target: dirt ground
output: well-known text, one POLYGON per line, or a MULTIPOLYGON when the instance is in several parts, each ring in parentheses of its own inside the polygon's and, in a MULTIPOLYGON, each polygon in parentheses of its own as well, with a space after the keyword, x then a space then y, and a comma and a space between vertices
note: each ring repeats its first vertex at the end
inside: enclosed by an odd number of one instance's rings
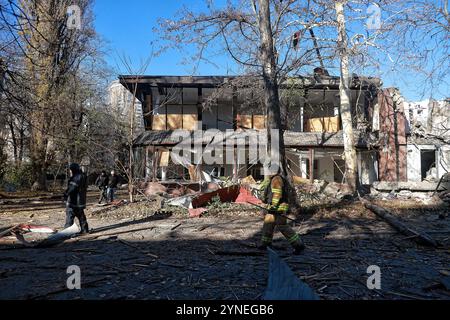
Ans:
MULTIPOLYGON (((255 248, 261 235, 262 219, 256 211, 231 205, 202 218, 188 219, 187 214, 174 211, 155 211, 151 204, 141 202, 116 208, 102 208, 95 205, 96 193, 89 193, 88 221, 93 231, 90 235, 71 239, 56 247, 43 249, 24 248, 12 242, 11 238, 0 243, 0 299, 195 299, 252 300, 261 298, 266 288, 268 276, 268 257, 266 253, 255 248), (67 291, 67 268, 74 264, 81 268, 81 290, 67 291)), ((310 210, 299 218, 294 227, 303 237, 307 248, 301 256, 293 256, 287 243, 278 232, 274 242, 274 248, 300 278, 314 289, 322 299, 342 300, 353 299, 450 299, 450 294, 440 282, 450 277, 450 219, 447 215, 448 207, 428 207, 412 202, 389 201, 377 203, 394 211, 397 217, 412 227, 426 232, 443 245, 437 249, 422 246, 400 234, 365 208, 361 203, 342 203, 333 207, 310 210), (381 268, 381 290, 368 290, 366 283, 368 277, 367 268, 374 264, 381 268)), ((21 223, 29 223, 61 229, 65 218, 64 208, 59 195, 39 197, 18 197, 10 199, 0 199, 0 228, 21 223)), ((118 193, 123 200, 127 195, 118 193)))

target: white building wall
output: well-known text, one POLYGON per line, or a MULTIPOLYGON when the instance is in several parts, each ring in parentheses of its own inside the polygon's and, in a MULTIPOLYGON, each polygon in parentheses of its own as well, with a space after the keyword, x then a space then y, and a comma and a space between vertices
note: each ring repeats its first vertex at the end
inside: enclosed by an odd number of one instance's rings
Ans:
POLYGON ((438 151, 437 159, 438 167, 437 165, 439 179, 445 174, 449 172, 450 172, 450 145, 446 145, 441 147, 440 147, 438 151))
MULTIPOLYGON (((130 111, 132 107, 133 95, 117 80, 111 83, 109 87, 109 104, 111 109, 126 119, 128 119, 130 111)), ((135 126, 137 134, 145 130, 142 105, 140 101, 136 99, 134 107, 135 107, 135 126)))
POLYGON ((407 148, 407 177, 408 181, 413 182, 420 182, 422 181, 421 172, 421 154, 420 149, 418 146, 414 145, 408 145, 407 148))
POLYGON ((363 152, 358 152, 358 164, 359 178, 360 184, 365 185, 370 185, 378 180, 378 173, 377 171, 378 165, 376 152, 369 152, 365 151, 363 152))

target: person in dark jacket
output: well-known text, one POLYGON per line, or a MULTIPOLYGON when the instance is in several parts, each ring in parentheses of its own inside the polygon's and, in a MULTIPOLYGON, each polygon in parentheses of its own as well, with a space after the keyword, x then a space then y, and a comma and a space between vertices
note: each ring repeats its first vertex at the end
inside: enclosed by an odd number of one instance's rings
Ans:
POLYGON ((109 179, 107 195, 108 195, 108 200, 109 202, 113 202, 115 197, 115 192, 117 188, 119 181, 119 177, 116 175, 114 169, 112 172, 111 170, 111 175, 109 179))
POLYGON ((66 201, 66 219, 65 228, 71 227, 74 223, 75 217, 77 217, 79 221, 81 229, 81 233, 84 234, 89 233, 89 229, 86 217, 84 211, 86 207, 87 183, 87 179, 85 174, 81 170, 79 165, 75 163, 71 163, 69 167, 71 172, 71 176, 68 182, 68 187, 64 194, 64 197, 66 201))
POLYGON ((108 198, 107 195, 107 190, 109 182, 109 178, 106 172, 107 171, 102 171, 101 175, 97 178, 95 183, 98 187, 100 191, 101 192, 99 202, 97 203, 101 204, 103 200, 106 200, 106 202, 108 198))

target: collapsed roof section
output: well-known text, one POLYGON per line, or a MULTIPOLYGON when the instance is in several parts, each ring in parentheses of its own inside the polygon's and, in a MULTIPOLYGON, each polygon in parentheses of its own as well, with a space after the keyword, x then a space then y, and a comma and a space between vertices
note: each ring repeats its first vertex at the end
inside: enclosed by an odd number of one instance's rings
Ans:
MULTIPOLYGON (((250 142, 250 137, 256 137, 260 143, 265 144, 267 137, 266 130, 245 130, 225 132, 219 136, 216 131, 203 131, 201 137, 197 133, 191 132, 187 133, 183 138, 190 143, 197 145, 201 143, 203 146, 210 145, 221 145, 226 146, 227 139, 234 139, 233 145, 249 146, 250 142)), ((318 147, 341 148, 344 146, 343 131, 332 133, 300 132, 288 131, 284 131, 284 142, 286 147, 318 147)), ((134 146, 137 147, 155 146, 166 147, 172 147, 177 145, 182 142, 179 135, 174 135, 174 131, 146 131, 139 136, 135 141, 134 146)), ((355 146, 359 148, 366 148, 377 143, 377 138, 372 134, 356 130, 355 132, 355 146)))

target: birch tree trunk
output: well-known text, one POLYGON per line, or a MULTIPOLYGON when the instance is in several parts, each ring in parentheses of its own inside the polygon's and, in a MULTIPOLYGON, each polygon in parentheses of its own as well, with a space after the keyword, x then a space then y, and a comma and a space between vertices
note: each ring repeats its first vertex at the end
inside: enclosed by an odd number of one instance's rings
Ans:
POLYGON ((137 92, 138 82, 137 78, 136 81, 133 92, 132 103, 130 110, 130 126, 129 149, 129 172, 128 177, 129 183, 128 181, 129 197, 130 203, 134 203, 134 198, 133 194, 134 190, 134 165, 133 167, 134 160, 133 145, 134 137, 135 117, 136 109, 135 105, 137 92))
POLYGON ((355 193, 356 192, 358 179, 357 164, 357 156, 354 141, 354 137, 352 120, 351 99, 350 85, 349 64, 348 48, 345 17, 344 8, 346 1, 336 1, 335 6, 337 22, 338 36, 338 49, 340 61, 340 109, 343 128, 344 147, 345 159, 345 178, 347 183, 355 193))

